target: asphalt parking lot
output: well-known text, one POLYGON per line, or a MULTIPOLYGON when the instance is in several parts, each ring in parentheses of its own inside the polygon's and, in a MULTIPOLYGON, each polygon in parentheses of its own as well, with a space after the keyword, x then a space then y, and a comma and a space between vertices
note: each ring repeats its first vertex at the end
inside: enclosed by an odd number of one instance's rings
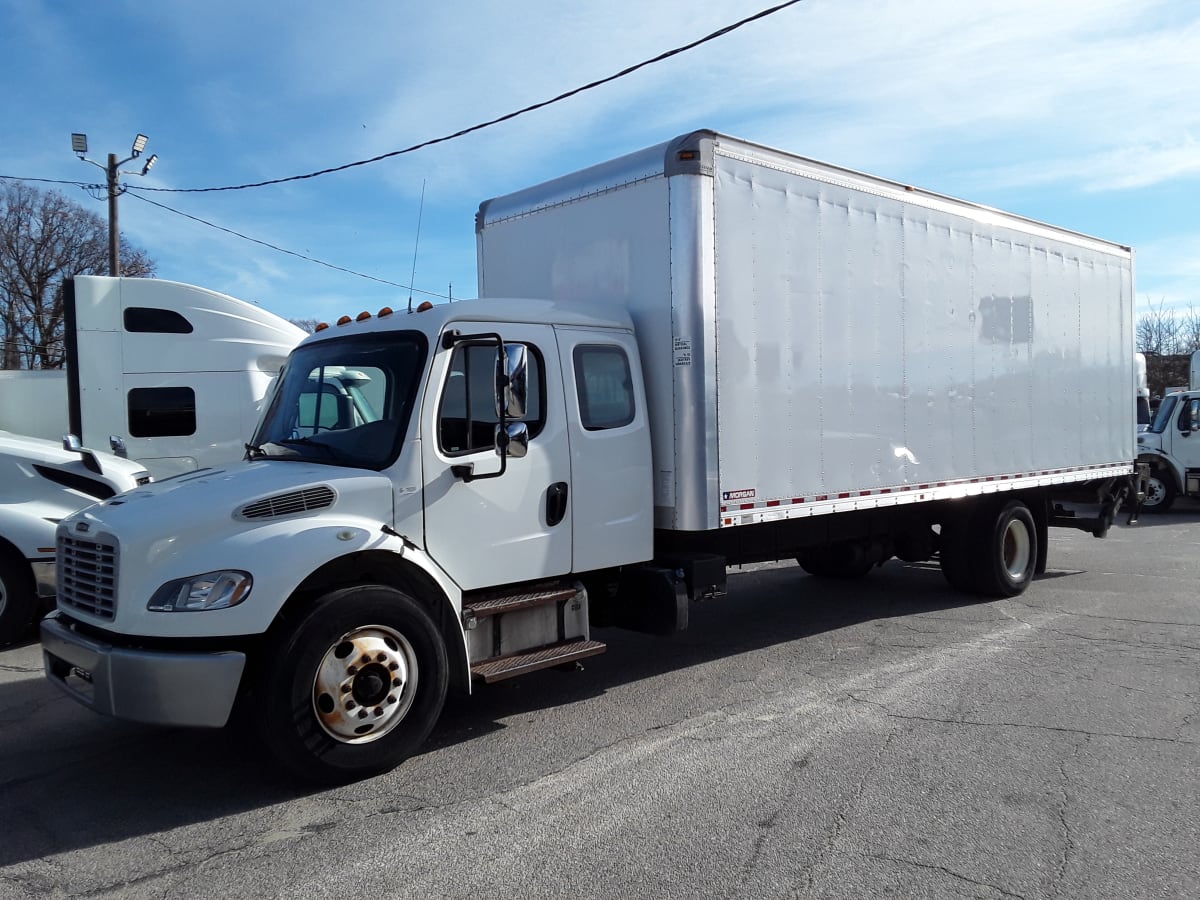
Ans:
POLYGON ((577 673, 548 672, 491 686, 450 703, 426 750, 388 775, 336 789, 314 791, 285 781, 238 732, 155 729, 102 719, 57 694, 42 678, 36 643, 0 650, 0 898, 446 896, 1151 898, 1200 896, 1200 595, 1200 504, 1184 504, 1098 541, 1080 532, 1051 531, 1050 570, 1020 598, 977 603, 950 591, 935 566, 891 563, 852 585, 807 577, 794 565, 752 567, 732 576, 729 596, 693 610, 692 629, 669 640, 607 630, 596 634, 610 649, 577 673))

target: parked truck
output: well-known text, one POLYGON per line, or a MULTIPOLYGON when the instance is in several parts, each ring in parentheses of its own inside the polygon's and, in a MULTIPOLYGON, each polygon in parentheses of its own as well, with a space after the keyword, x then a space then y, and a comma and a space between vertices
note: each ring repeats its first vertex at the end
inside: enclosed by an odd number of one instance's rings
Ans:
POLYGON ((419 747, 437 719, 447 692, 582 660, 606 649, 592 628, 619 627, 667 634, 687 627, 693 602, 724 594, 728 565, 792 558, 817 577, 858 578, 889 559, 937 560, 953 589, 989 597, 1019 595, 1047 564, 1049 526, 1078 527, 1102 537, 1134 486, 1132 251, 1126 247, 703 130, 481 205, 477 219, 480 300, 344 317, 293 350, 244 462, 190 473, 98 504, 59 525, 59 607, 41 626, 48 678, 96 712, 149 723, 255 729, 281 763, 303 777, 339 782, 392 768, 419 747), (329 428, 318 424, 330 394, 341 395, 348 372, 361 396, 329 428))
POLYGON ((66 367, 58 370, 7 370, 0 373, 0 557, 0 644, 22 637, 55 592, 55 527, 63 517, 145 481, 241 458, 270 387, 289 350, 305 336, 300 328, 250 303, 188 284, 141 278, 78 277, 64 282, 66 367), (80 445, 105 451, 63 451, 64 435, 72 435, 80 445))
POLYGON ((239 459, 262 411, 263 401, 288 352, 306 335, 301 328, 254 304, 197 286, 157 279, 80 276, 64 282, 66 366, 56 371, 11 371, 0 373, 0 428, 10 432, 60 442, 64 434, 75 434, 85 446, 112 449, 139 462, 158 479, 203 467, 239 459))
POLYGON ((73 445, 69 448, 49 441, 0 431, 0 481, 4 496, 0 506, 0 647, 21 638, 30 630, 37 614, 45 611, 55 594, 55 529, 60 520, 88 505, 150 482, 150 475, 140 464, 105 453, 96 453, 73 445))
POLYGON ((1200 433, 1200 373, 1200 350, 1191 355, 1188 387, 1170 388, 1160 403, 1153 424, 1137 435, 1138 461, 1147 464, 1149 471, 1143 508, 1146 512, 1164 512, 1170 509, 1178 495, 1200 500, 1200 433))

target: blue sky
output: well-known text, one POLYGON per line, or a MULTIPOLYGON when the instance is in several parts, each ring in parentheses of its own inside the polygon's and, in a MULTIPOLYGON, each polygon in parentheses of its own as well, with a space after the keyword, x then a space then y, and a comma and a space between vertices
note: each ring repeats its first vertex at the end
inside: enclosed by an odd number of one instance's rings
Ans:
MULTIPOLYGON (((253 190, 142 195, 233 231, 400 285, 414 285, 414 297, 475 295, 474 213, 482 201, 703 127, 800 154, 1008 210, 1135 247, 1138 304, 1200 305, 1200 4, 1149 0, 883 0, 808 0, 702 46, 557 104, 453 141, 336 174, 253 190)), ((77 3, 64 0, 0 0, 1 175, 89 181, 103 176, 70 153, 70 133, 87 132, 93 160, 127 152, 135 133, 146 133, 159 163, 146 178, 127 177, 130 187, 214 187, 292 176, 387 153, 504 115, 678 47, 772 5, 769 0, 714 0, 692 5, 648 0, 463 0, 442 4, 378 2, 255 4, 240 0, 77 3)), ((221 290, 291 318, 323 318, 407 303, 408 291, 303 261, 167 212, 127 194, 120 204, 122 233, 156 259, 159 276, 221 290)), ((60 190, 105 217, 106 205, 75 186, 60 190)))

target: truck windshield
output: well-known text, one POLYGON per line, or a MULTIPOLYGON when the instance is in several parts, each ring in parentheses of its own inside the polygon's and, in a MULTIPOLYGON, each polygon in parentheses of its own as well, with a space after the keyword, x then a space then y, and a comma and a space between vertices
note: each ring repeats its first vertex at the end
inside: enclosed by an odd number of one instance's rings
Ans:
POLYGON ((247 450, 249 458, 276 458, 382 470, 397 458, 414 401, 427 350, 426 338, 415 331, 347 336, 305 345, 293 351, 281 373, 269 405, 247 450))
POLYGON ((1178 398, 1174 395, 1169 395, 1160 402, 1155 418, 1148 431, 1155 433, 1162 433, 1166 430, 1176 406, 1178 398))

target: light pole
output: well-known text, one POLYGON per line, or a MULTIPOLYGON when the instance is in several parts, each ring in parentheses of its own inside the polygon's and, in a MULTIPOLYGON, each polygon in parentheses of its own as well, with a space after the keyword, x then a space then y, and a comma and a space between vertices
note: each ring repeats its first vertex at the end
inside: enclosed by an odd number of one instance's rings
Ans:
POLYGON ((140 157, 148 141, 147 135, 138 133, 133 142, 130 156, 122 160, 118 160, 117 155, 112 153, 108 154, 106 166, 87 158, 88 146, 86 134, 72 132, 72 148, 81 160, 105 170, 109 220, 109 274, 115 277, 120 275, 118 205, 118 197, 123 190, 120 184, 120 174, 145 176, 156 163, 158 157, 155 153, 149 157, 140 171, 120 171, 120 166, 140 157))

